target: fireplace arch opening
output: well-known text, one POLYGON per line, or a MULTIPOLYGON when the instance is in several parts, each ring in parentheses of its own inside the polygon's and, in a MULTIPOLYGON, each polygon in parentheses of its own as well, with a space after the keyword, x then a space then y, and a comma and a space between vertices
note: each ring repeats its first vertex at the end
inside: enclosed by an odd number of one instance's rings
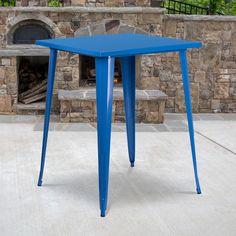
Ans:
POLYGON ((49 39, 54 38, 54 34, 52 30, 49 26, 42 22, 37 20, 24 20, 26 21, 21 21, 21 22, 14 26, 9 35, 9 43, 12 44, 34 44, 36 40, 45 39, 49 39))
POLYGON ((8 34, 8 45, 14 48, 24 49, 28 49, 26 55, 20 53, 16 58, 17 82, 17 96, 18 94, 17 104, 20 110, 43 110, 44 108, 46 94, 47 82, 47 75, 49 59, 48 53, 42 53, 38 51, 38 46, 34 45, 36 40, 47 39, 54 38, 54 33, 51 27, 47 24, 40 20, 30 19, 25 19, 27 20, 22 20, 16 24, 13 25, 8 34))

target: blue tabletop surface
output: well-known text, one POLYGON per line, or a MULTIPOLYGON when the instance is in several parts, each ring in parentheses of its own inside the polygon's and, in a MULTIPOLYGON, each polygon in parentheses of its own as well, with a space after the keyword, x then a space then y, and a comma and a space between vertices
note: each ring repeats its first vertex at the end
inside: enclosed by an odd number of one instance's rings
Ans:
POLYGON ((113 34, 111 35, 83 36, 76 38, 51 39, 45 40, 37 40, 36 44, 58 50, 81 54, 88 55, 96 57, 119 56, 127 56, 153 53, 178 51, 182 49, 193 48, 197 48, 201 47, 201 43, 199 42, 190 41, 156 36, 151 36, 139 34, 113 34))

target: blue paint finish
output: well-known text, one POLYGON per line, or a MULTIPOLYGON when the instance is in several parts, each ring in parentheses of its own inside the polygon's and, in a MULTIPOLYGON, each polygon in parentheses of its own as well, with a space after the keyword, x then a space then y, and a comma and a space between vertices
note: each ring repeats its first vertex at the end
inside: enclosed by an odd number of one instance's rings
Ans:
POLYGON ((124 99, 124 103, 126 118, 126 126, 127 134, 128 146, 129 158, 131 166, 132 167, 134 167, 135 157, 135 97, 136 83, 135 73, 135 59, 134 55, 129 57, 122 57, 121 59, 122 73, 123 89, 124 99))
POLYGON ((196 156, 195 146, 194 135, 194 130, 192 116, 192 109, 191 102, 190 89, 188 77, 188 66, 187 61, 186 50, 181 50, 180 53, 180 58, 182 73, 183 83, 184 87, 185 99, 187 115, 189 131, 190 141, 191 145, 192 157, 194 172, 196 184, 196 189, 198 194, 202 193, 201 192, 201 190, 199 182, 197 169, 196 156))
POLYGON ((114 57, 105 57, 103 58, 95 58, 96 72, 96 91, 97 115, 98 151, 99 180, 100 205, 101 212, 101 216, 104 217, 106 213, 107 203, 108 188, 109 170, 110 148, 111 127, 112 111, 113 86, 114 74, 114 57))
POLYGON ((106 213, 108 190, 109 169, 110 149, 111 126, 112 110, 113 85, 114 69, 114 63, 115 57, 121 57, 123 85, 125 105, 127 134, 129 155, 131 166, 134 166, 135 158, 135 55, 166 52, 179 52, 183 78, 187 114, 191 147, 194 172, 197 189, 197 193, 201 193, 197 171, 196 155, 195 151, 194 134, 190 93, 188 77, 188 68, 186 54, 188 48, 200 48, 202 43, 183 40, 153 36, 134 34, 117 34, 113 35, 86 36, 78 38, 55 39, 47 40, 38 40, 35 44, 48 47, 51 49, 50 55, 46 107, 44 122, 43 143, 42 148, 41 163, 38 186, 42 186, 42 181, 45 161, 48 132, 50 117, 50 113, 57 54, 57 50, 66 51, 79 54, 83 54, 95 57, 96 65, 97 126, 98 142, 99 187, 101 216, 104 217, 106 213))
POLYGON ((38 45, 45 46, 50 48, 54 48, 59 50, 88 55, 96 57, 104 57, 111 56, 115 57, 124 56, 129 56, 149 53, 165 52, 169 52, 178 51, 182 49, 193 48, 197 48, 201 47, 201 43, 197 42, 168 38, 156 36, 150 36, 139 34, 112 34, 110 35, 84 36, 77 38, 49 39, 51 40, 37 40, 36 43, 38 45))
POLYGON ((48 77, 47 89, 46 102, 46 107, 44 121, 43 141, 42 147, 41 160, 40 172, 38 182, 38 186, 41 186, 42 184, 42 180, 43 176, 44 168, 46 153, 47 144, 48 132, 49 125, 50 119, 50 114, 52 97, 54 81, 56 64, 57 56, 57 50, 51 49, 50 54, 49 64, 48 77))

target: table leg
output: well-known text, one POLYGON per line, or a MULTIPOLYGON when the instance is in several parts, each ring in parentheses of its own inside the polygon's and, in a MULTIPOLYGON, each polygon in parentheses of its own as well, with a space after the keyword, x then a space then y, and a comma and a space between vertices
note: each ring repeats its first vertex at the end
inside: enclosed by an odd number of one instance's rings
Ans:
POLYGON ((104 217, 106 213, 107 202, 108 188, 109 170, 110 148, 111 127, 112 109, 113 88, 114 72, 114 58, 110 57, 104 57, 95 59, 96 69, 96 92, 97 114, 97 122, 98 144, 98 154, 99 176, 99 188, 100 202, 101 216, 104 217))
POLYGON ((126 118, 126 126, 127 134, 128 146, 129 158, 131 165, 131 167, 134 167, 135 157, 135 88, 135 78, 135 59, 134 55, 129 57, 121 57, 122 75, 123 87, 124 99, 124 103, 126 118))
POLYGON ((196 189, 198 194, 202 193, 201 192, 200 184, 199 183, 197 167, 196 156, 195 146, 194 135, 194 130, 192 116, 192 110, 190 93, 190 89, 188 75, 188 66, 187 61, 186 50, 181 50, 180 53, 180 58, 182 73, 183 82, 185 97, 186 108, 187 114, 188 124, 190 140, 191 145, 192 157, 194 172, 196 184, 196 189))
POLYGON ((57 50, 51 49, 50 54, 49 64, 48 75, 47 89, 46 102, 46 107, 44 119, 43 141, 42 148, 41 159, 40 174, 39 172, 38 186, 41 186, 42 184, 42 180, 43 176, 44 168, 46 153, 47 141, 48 135, 48 131, 50 119, 51 102, 52 100, 53 88, 55 72, 57 55, 57 50))

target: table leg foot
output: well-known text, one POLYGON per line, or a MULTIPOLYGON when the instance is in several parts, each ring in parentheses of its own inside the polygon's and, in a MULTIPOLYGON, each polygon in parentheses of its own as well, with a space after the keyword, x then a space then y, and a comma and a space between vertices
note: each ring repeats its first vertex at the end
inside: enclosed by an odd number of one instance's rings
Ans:
POLYGON ((197 190, 197 194, 201 194, 201 190, 200 187, 195 190, 197 190))
POLYGON ((104 217, 106 216, 106 211, 104 210, 105 211, 101 211, 101 215, 99 216, 104 217))
POLYGON ((135 81, 135 59, 134 55, 129 57, 122 57, 121 59, 123 87, 124 100, 124 104, 126 120, 126 125, 127 135, 128 147, 129 159, 132 167, 134 166, 135 158, 135 100, 136 102, 135 93, 135 88, 136 90, 135 81))
POLYGON ((42 180, 38 180, 38 182, 37 186, 42 186, 42 180))

